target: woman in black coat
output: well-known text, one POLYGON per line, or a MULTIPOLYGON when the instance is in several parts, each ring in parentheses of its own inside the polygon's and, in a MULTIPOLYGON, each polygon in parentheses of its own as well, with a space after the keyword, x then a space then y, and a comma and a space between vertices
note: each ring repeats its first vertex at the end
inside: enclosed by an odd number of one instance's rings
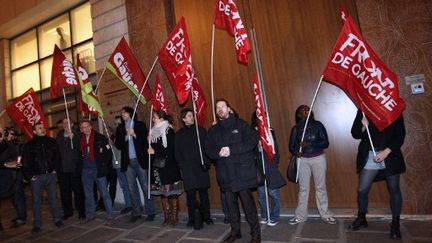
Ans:
POLYGON ((192 109, 186 108, 181 111, 181 118, 185 126, 177 132, 175 138, 175 156, 182 173, 184 185, 184 188, 187 194, 187 203, 189 220, 188 221, 187 226, 193 226, 195 221, 194 214, 195 205, 199 205, 199 209, 204 221, 208 224, 214 224, 210 217, 210 207, 208 193, 208 189, 210 186, 210 181, 207 167, 208 161, 204 154, 203 148, 206 135, 206 130, 198 125, 199 139, 200 144, 198 143, 196 126, 194 116, 192 109), (199 204, 196 198, 197 192, 199 195, 199 204))
POLYGON ((363 116, 362 111, 358 111, 351 130, 352 136, 356 139, 361 139, 358 149, 357 162, 357 172, 359 175, 358 198, 358 216, 349 227, 353 230, 357 230, 368 225, 365 216, 367 212, 368 202, 368 194, 373 182, 380 177, 385 177, 390 197, 390 205, 393 219, 391 224, 390 237, 400 239, 401 235, 399 227, 399 222, 402 205, 402 197, 399 185, 400 174, 405 172, 406 169, 403 156, 400 148, 403 144, 406 133, 402 114, 391 124, 382 131, 379 131, 373 123, 369 123, 367 118, 363 116), (366 129, 368 126, 376 155, 373 154, 372 149, 366 129))
POLYGON ((148 152, 151 156, 152 173, 151 176, 151 194, 157 196, 161 196, 161 201, 165 219, 163 225, 177 225, 178 211, 178 196, 182 194, 183 190, 183 185, 181 175, 175 157, 175 134, 170 122, 170 118, 164 111, 160 110, 154 112, 152 117, 153 125, 150 134, 151 143, 148 152))

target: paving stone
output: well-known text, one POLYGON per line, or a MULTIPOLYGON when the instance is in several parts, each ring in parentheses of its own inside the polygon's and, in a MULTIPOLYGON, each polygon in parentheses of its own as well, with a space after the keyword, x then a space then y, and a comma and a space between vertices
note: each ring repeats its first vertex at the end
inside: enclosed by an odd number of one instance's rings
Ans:
POLYGON ((57 231, 54 232, 48 235, 51 238, 61 240, 63 241, 70 240, 77 237, 78 236, 89 230, 72 225, 69 226, 63 227, 61 230, 57 231))
POLYGON ((135 229, 126 236, 127 239, 142 241, 148 240, 153 237, 160 233, 162 229, 161 228, 145 226, 140 226, 140 227, 135 229))
POLYGON ((77 221, 75 224, 76 226, 89 229, 93 229, 99 226, 104 224, 106 221, 103 219, 95 218, 97 219, 92 220, 88 222, 84 221, 77 221))
POLYGON ((347 232, 346 236, 347 234, 346 242, 354 243, 357 242, 361 243, 366 242, 370 242, 389 243, 393 243, 396 241, 391 239, 390 238, 388 233, 381 233, 369 232, 363 231, 365 232, 356 231, 358 232, 347 232))
POLYGON ((320 219, 309 219, 304 223, 303 228, 301 233, 301 237, 314 239, 312 238, 327 239, 336 239, 338 238, 338 234, 339 228, 337 224, 335 225, 331 225, 324 222, 320 219))
POLYGON ((281 220, 276 226, 272 226, 272 227, 264 225, 261 225, 261 238, 267 241, 274 241, 287 242, 291 239, 295 232, 297 226, 293 226, 289 225, 288 220, 281 220))
POLYGON ((109 227, 123 229, 132 229, 137 227, 140 226, 141 223, 144 222, 144 219, 142 218, 138 220, 136 221, 138 222, 132 223, 128 222, 131 216, 129 215, 125 215, 127 216, 123 216, 115 218, 112 225, 109 225, 109 227))
POLYGON ((114 229, 106 227, 100 227, 86 233, 75 239, 74 238, 74 242, 90 242, 94 243, 99 242, 105 242, 112 239, 116 238, 119 234, 124 233, 120 230, 114 229))
POLYGON ((416 237, 420 237, 418 236, 432 238, 432 221, 402 221, 403 226, 405 227, 410 234, 411 236, 416 237))
POLYGON ((220 224, 215 224, 213 225, 204 225, 204 228, 200 230, 191 230, 193 231, 186 236, 189 238, 195 238, 212 239, 216 239, 218 238, 230 229, 230 225, 220 224))
POLYGON ((150 240, 149 242, 159 242, 157 243, 164 242, 175 242, 177 241, 188 233, 188 232, 180 230, 172 229, 169 229, 162 231, 162 234, 157 235, 156 238, 150 240))

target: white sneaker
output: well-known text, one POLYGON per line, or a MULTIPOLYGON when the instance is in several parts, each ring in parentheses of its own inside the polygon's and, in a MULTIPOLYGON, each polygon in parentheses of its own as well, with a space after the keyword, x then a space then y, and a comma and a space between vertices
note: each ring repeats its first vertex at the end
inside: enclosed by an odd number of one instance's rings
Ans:
POLYGON ((295 225, 301 223, 306 221, 304 220, 300 220, 299 218, 295 217, 293 218, 289 221, 290 226, 291 225, 295 225))
POLYGON ((324 220, 326 223, 327 223, 332 225, 337 224, 337 220, 333 217, 329 217, 324 220))
POLYGON ((280 221, 275 221, 271 220, 266 224, 269 226, 276 226, 279 222, 280 221))
POLYGON ((267 224, 268 223, 267 219, 263 218, 262 218, 260 222, 260 224, 267 224))

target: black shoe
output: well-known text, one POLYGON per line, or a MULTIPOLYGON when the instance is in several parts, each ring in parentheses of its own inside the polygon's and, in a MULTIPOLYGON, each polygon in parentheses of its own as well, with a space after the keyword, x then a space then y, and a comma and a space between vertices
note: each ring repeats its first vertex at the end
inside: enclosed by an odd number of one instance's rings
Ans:
POLYGON ((194 226, 194 222, 190 220, 189 219, 186 226, 189 227, 193 227, 194 226))
POLYGON ((65 215, 60 218, 64 221, 68 219, 74 215, 72 214, 67 214, 69 215, 65 215))
POLYGON ((132 211, 132 208, 130 207, 127 207, 123 208, 120 212, 120 214, 126 214, 132 211))
POLYGON ((401 237, 399 217, 393 217, 392 224, 391 222, 390 237, 392 239, 399 239, 403 238, 401 237))
POLYGON ((41 232, 42 229, 39 227, 33 227, 32 231, 30 232, 34 233, 38 233, 41 232))
POLYGON ((364 228, 368 227, 368 224, 366 218, 365 213, 359 213, 357 217, 351 224, 348 228, 354 231, 356 231, 362 228, 364 228))
POLYGON ((205 219, 205 223, 208 225, 213 225, 214 223, 212 219, 207 219, 206 221, 205 219))
POLYGON ((78 218, 79 220, 84 219, 86 218, 85 214, 79 214, 78 218))
POLYGON ((228 217, 225 217, 223 223, 225 224, 229 224, 230 222, 228 217))
POLYGON ((21 226, 26 224, 26 221, 18 219, 16 220, 15 220, 11 227, 12 228, 17 228, 21 226))
POLYGON ((226 238, 224 239, 224 243, 231 243, 241 238, 241 234, 231 234, 226 238))
POLYGON ((133 223, 135 223, 139 218, 140 220, 141 216, 132 216, 129 220, 128 222, 133 223))
POLYGON ((155 215, 156 214, 149 214, 145 219, 145 221, 150 222, 150 221, 154 221, 155 215))
POLYGON ((57 220, 59 221, 55 222, 55 226, 58 227, 63 227, 64 225, 63 221, 61 220, 57 220))
POLYGON ((95 210, 98 211, 105 211, 105 209, 104 205, 98 204, 95 210))

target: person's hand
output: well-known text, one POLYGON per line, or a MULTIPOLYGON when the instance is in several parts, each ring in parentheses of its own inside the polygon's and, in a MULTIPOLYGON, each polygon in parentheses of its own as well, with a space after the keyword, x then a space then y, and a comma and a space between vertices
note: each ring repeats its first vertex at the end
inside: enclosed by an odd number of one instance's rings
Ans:
POLYGON ((365 117, 363 117, 361 121, 362 125, 365 127, 367 127, 369 124, 369 122, 367 118, 365 117))
POLYGON ((299 152, 297 153, 294 154, 299 158, 302 157, 302 153, 299 152))
POLYGON ((31 181, 36 181, 37 179, 36 175, 35 177, 34 175, 31 179, 31 181))
POLYGON ((71 132, 70 131, 68 137, 72 140, 74 136, 75 135, 71 132))
POLYGON ((147 151, 149 155, 150 154, 155 154, 155 152, 153 148, 151 147, 149 147, 147 151))
POLYGON ((126 131, 128 136, 131 136, 136 137, 136 135, 133 128, 127 128, 126 131))
POLYGON ((310 142, 306 141, 302 141, 304 142, 300 142, 299 145, 300 147, 305 148, 309 147, 310 146, 310 142))
POLYGON ((381 151, 374 157, 374 161, 378 163, 383 162, 391 152, 391 149, 387 148, 381 151))
POLYGON ((230 151, 229 147, 222 147, 219 153, 219 156, 222 157, 229 157, 230 155, 230 151))

